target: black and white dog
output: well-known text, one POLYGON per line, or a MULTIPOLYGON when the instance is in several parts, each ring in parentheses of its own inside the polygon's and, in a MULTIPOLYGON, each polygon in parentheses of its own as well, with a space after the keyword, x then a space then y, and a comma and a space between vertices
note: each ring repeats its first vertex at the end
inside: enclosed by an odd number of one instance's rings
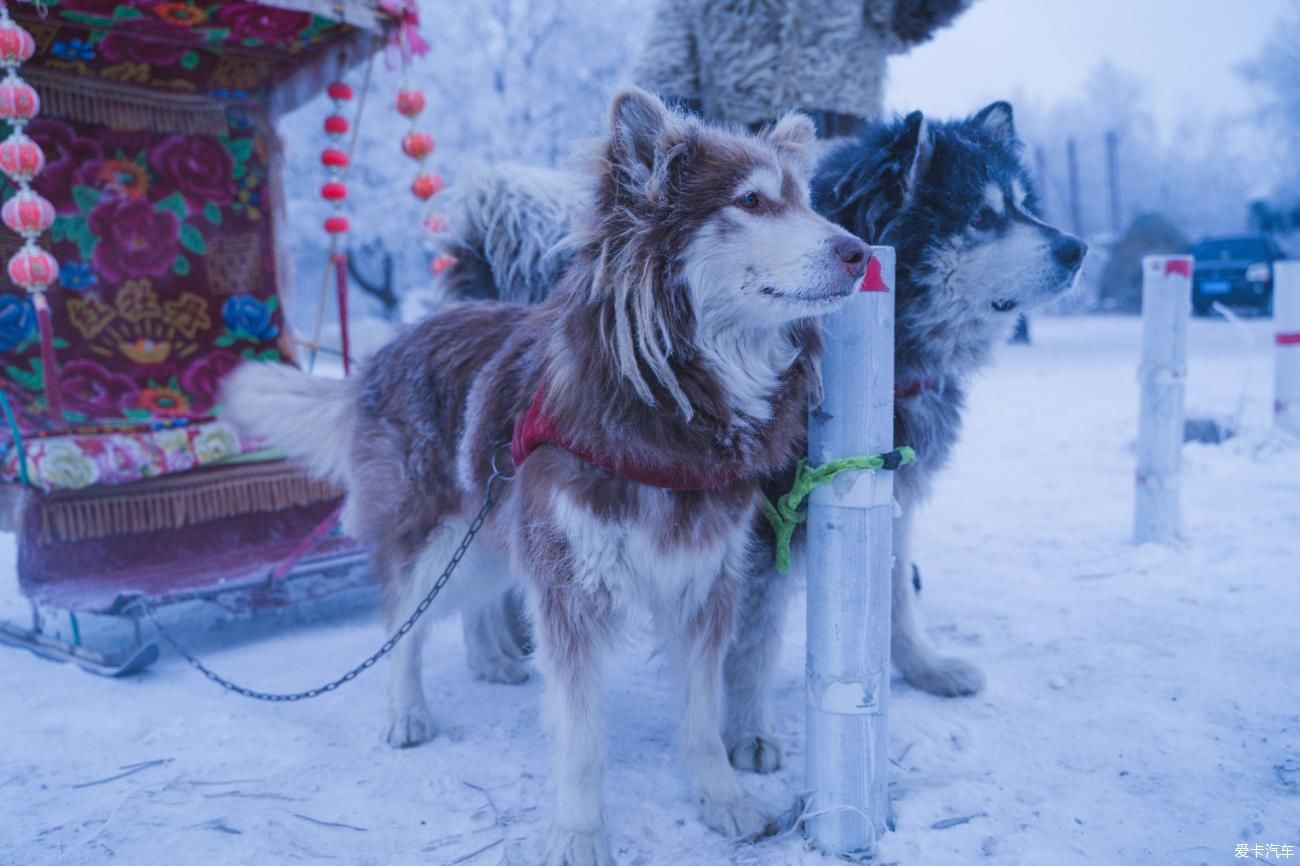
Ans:
MULTIPOLYGON (((1018 312, 1060 294, 1073 285, 1088 249, 1081 240, 1040 220, 1032 180, 1022 158, 1010 104, 998 101, 964 121, 930 123, 917 111, 900 121, 870 125, 858 138, 835 147, 821 162, 814 184, 814 207, 871 244, 893 246, 897 253, 895 356, 895 442, 915 447, 918 461, 898 472, 894 491, 901 510, 895 523, 891 654, 895 665, 912 686, 943 697, 976 694, 984 685, 983 673, 971 663, 936 652, 927 639, 914 607, 911 534, 914 516, 958 440, 968 381, 1013 327, 1018 312)), ((773 568, 752 577, 727 665, 728 710, 725 737, 735 766, 766 773, 779 766, 780 750, 771 740, 770 678, 779 643, 787 578, 773 568)))
MULTIPOLYGON (((901 120, 870 125, 858 138, 839 144, 822 159, 813 185, 815 208, 869 243, 893 246, 897 252, 895 442, 915 447, 919 460, 899 473, 895 492, 902 511, 895 523, 892 650, 894 663, 911 685, 940 696, 970 695, 983 688, 983 674, 969 662, 939 654, 929 643, 913 607, 911 531, 915 513, 957 441, 968 381, 1013 326, 1017 313, 1072 286, 1086 254, 1086 244, 1040 220, 1030 175, 1023 162, 1010 105, 998 101, 967 119, 931 124, 918 111, 901 120)), ((501 166, 462 184, 448 249, 459 261, 446 275, 445 290, 455 298, 498 298, 530 303, 541 301, 570 256, 565 240, 581 207, 566 174, 501 166)), ((728 702, 724 735, 734 765, 764 773, 779 766, 780 750, 773 740, 769 696, 771 675, 778 652, 789 579, 770 567, 749 575, 726 668, 728 702)))

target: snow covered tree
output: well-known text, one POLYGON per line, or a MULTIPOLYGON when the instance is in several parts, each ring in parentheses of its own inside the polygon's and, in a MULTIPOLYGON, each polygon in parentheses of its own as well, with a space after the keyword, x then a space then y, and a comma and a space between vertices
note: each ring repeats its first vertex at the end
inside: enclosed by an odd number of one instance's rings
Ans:
POLYGON ((1257 57, 1245 70, 1249 79, 1258 85, 1267 98, 1262 112, 1266 128, 1272 133, 1269 139, 1269 155, 1274 159, 1278 179, 1269 196, 1253 203, 1251 214, 1252 222, 1262 230, 1300 233, 1300 6, 1296 6, 1280 20, 1272 36, 1257 57))
MULTIPOLYGON (((639 47, 648 4, 630 0, 422 0, 421 32, 432 46, 428 55, 413 60, 408 82, 428 96, 420 126, 434 134, 439 144, 430 164, 451 183, 474 164, 512 161, 555 166, 600 130, 609 96, 627 77, 639 47)), ((398 144, 408 125, 391 107, 403 75, 380 55, 376 59, 349 186, 348 212, 354 227, 350 241, 358 249, 367 244, 373 260, 376 240, 393 256, 395 292, 400 295, 426 288, 429 282, 429 250, 422 245, 418 203, 406 192, 416 172, 414 164, 401 154, 398 144)), ((289 162, 298 168, 287 192, 297 298, 294 312, 299 326, 310 326, 324 276, 326 240, 319 228, 326 211, 317 194, 321 179, 315 158, 326 142, 320 124, 329 106, 322 96, 280 122, 289 162)), ((383 304, 360 295, 356 314, 384 316, 383 304)), ((359 87, 362 70, 354 69, 347 78, 359 87)), ((370 260, 362 266, 370 273, 380 266, 370 260)))
POLYGON ((1145 88, 1137 77, 1106 63, 1093 71, 1079 98, 1047 107, 1018 104, 1018 128, 1034 150, 1041 151, 1045 177, 1039 178, 1050 219, 1068 227, 1071 222, 1066 154, 1068 141, 1074 139, 1078 153, 1081 230, 1092 239, 1110 235, 1111 225, 1105 137, 1108 131, 1116 136, 1120 233, 1140 214, 1158 213, 1189 236, 1244 229, 1255 176, 1261 174, 1259 154, 1249 150, 1238 130, 1241 122, 1235 118, 1188 114, 1169 133, 1163 133, 1154 120, 1145 88))

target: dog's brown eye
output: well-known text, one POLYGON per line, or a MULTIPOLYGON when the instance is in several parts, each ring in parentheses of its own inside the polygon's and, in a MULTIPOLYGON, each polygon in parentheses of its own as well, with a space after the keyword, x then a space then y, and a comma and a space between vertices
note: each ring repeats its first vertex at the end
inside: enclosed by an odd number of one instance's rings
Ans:
POLYGON ((757 193, 751 192, 745 194, 738 199, 737 203, 743 208, 752 210, 757 208, 760 203, 760 199, 757 193))
POLYGON ((984 206, 976 215, 972 223, 973 227, 979 230, 987 230, 992 228, 997 224, 998 215, 991 207, 984 206))

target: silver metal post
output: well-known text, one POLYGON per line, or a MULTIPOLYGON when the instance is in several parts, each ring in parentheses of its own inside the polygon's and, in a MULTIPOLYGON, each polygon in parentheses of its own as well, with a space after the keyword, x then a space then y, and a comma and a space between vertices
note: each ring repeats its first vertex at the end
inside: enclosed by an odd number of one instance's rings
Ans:
MULTIPOLYGON (((892 472, 848 472, 810 495, 808 525, 806 780, 811 796, 807 826, 812 840, 821 850, 838 855, 869 857, 889 821, 886 711, 889 691, 892 548, 892 472)), ((834 458, 886 452, 893 447, 895 250, 875 246, 863 288, 843 309, 825 321, 826 350, 822 368, 824 399, 810 414, 809 464, 815 466, 834 458)))

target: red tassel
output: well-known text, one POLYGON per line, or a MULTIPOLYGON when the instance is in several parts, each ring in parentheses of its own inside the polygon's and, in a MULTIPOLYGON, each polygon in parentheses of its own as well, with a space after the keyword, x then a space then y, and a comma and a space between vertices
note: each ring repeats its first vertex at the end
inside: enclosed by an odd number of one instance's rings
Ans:
POLYGON ((43 380, 46 397, 47 412, 60 428, 66 424, 62 411, 61 393, 58 379, 53 336, 51 314, 44 292, 37 292, 32 295, 34 305, 37 313, 43 380))
POLYGON ((347 291, 347 253, 339 253, 334 255, 332 260, 335 270, 343 368, 345 376, 350 375, 350 340, 348 322, 347 291))

